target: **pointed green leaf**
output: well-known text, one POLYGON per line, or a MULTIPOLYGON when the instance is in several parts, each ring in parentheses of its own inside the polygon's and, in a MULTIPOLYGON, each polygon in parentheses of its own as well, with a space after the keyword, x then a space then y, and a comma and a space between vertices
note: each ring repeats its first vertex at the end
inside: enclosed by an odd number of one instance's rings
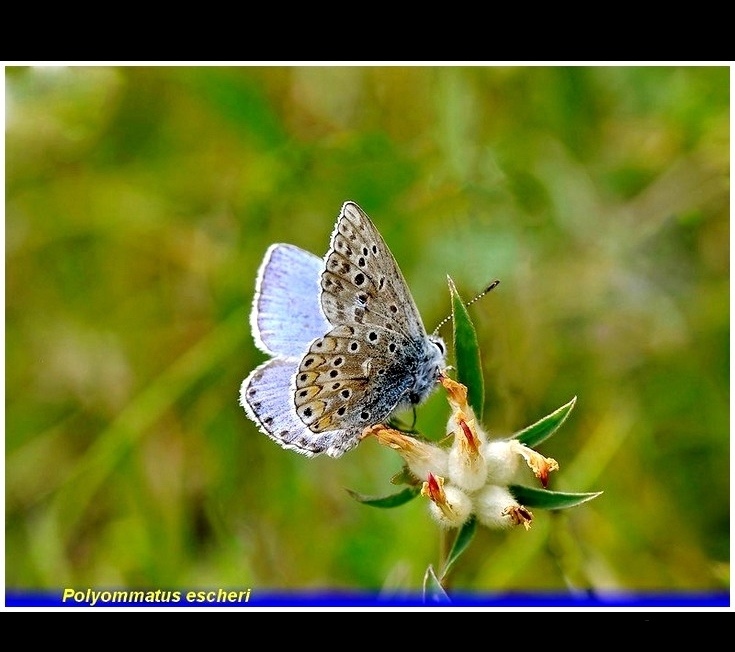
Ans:
POLYGON ((566 419, 576 403, 577 397, 575 396, 572 400, 552 413, 513 435, 513 437, 529 447, 533 448, 553 434, 562 424, 566 419))
POLYGON ((382 497, 367 496, 347 489, 348 493, 357 501, 370 506, 382 508, 390 508, 397 507, 406 503, 416 497, 420 492, 420 487, 416 486, 410 486, 394 494, 382 497))
POLYGON ((441 584, 435 573, 432 565, 429 565, 424 577, 423 590, 423 598, 425 603, 444 604, 452 602, 441 584))
POLYGON ((459 295, 451 277, 447 277, 452 301, 453 335, 454 341, 455 364, 457 372, 457 381, 464 385, 468 388, 468 403, 473 409, 478 420, 482 419, 484 399, 484 384, 479 347, 476 333, 465 304, 459 295))
POLYGON ((442 579, 445 578, 451 567, 459 557, 468 547, 474 536, 477 525, 476 519, 473 517, 464 523, 458 532, 441 574, 442 579))
POLYGON ((508 488, 518 502, 527 507, 532 507, 550 510, 563 509, 573 507, 595 498, 604 492, 579 493, 557 492, 517 485, 512 485, 508 488))

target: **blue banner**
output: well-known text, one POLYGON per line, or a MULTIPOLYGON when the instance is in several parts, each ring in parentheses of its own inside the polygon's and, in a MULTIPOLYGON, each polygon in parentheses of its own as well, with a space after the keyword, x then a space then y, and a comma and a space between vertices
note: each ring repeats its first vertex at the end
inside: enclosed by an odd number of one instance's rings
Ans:
POLYGON ((378 593, 327 590, 323 591, 277 591, 243 587, 239 588, 171 589, 117 589, 67 588, 47 591, 8 589, 5 594, 5 607, 66 607, 70 608, 141 607, 240 607, 433 607, 551 607, 573 608, 578 607, 634 607, 649 608, 672 607, 716 608, 730 606, 730 592, 643 593, 608 592, 600 593, 549 593, 453 594, 442 600, 425 600, 421 594, 390 595, 378 593))

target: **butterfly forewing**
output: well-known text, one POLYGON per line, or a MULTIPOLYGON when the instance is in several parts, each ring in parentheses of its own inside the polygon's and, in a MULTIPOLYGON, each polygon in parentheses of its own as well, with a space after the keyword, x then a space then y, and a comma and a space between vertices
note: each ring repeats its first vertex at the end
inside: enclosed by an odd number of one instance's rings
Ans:
POLYGON ((425 332, 416 306, 407 288, 405 280, 391 252, 368 216, 354 202, 345 202, 332 234, 331 245, 325 259, 325 267, 321 281, 322 292, 321 299, 323 311, 329 321, 335 326, 347 323, 375 325, 392 330, 396 330, 413 339, 425 332))

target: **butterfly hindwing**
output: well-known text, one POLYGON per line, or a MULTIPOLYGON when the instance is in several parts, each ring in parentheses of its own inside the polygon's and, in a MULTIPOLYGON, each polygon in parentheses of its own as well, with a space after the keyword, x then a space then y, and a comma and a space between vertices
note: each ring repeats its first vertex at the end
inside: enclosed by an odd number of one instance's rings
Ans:
POLYGON ((307 456, 311 456, 324 452, 341 454, 356 444, 341 428, 316 436, 297 415, 293 402, 291 386, 297 367, 296 362, 278 358, 274 358, 257 367, 242 383, 240 393, 240 402, 248 415, 258 426, 260 430, 284 448, 294 450, 307 456))
POLYGON ((321 338, 314 341, 301 361, 296 377, 295 402, 297 414, 313 432, 322 432, 338 426, 358 437, 365 427, 385 420, 400 402, 412 382, 411 374, 405 372, 406 366, 401 353, 409 347, 403 336, 393 331, 372 326, 355 325, 337 327, 321 338))

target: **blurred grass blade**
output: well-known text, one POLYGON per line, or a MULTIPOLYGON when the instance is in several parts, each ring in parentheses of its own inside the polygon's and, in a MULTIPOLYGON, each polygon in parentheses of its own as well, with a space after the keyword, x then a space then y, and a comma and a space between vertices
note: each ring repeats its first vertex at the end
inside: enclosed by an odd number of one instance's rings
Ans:
POLYGON ((566 419, 576 403, 577 397, 575 396, 572 400, 552 413, 513 435, 514 438, 529 447, 533 448, 553 434, 562 424, 566 419))
POLYGON ((446 577, 451 567, 463 552, 467 549, 473 538, 476 530, 477 524, 477 520, 473 517, 464 523, 458 532, 448 556, 441 575, 442 579, 446 577))
POLYGON ((381 497, 367 496, 353 491, 349 489, 345 490, 356 500, 364 504, 380 508, 391 508, 400 506, 408 502, 417 496, 420 492, 420 487, 416 486, 412 486, 404 489, 397 493, 381 497))
POLYGON ((448 276, 448 281, 452 302, 452 311, 455 363, 457 372, 457 381, 464 385, 468 388, 468 402, 473 409, 478 420, 482 421, 484 401, 484 382, 482 372, 480 352, 476 333, 465 304, 459 295, 452 279, 448 276))
POLYGON ((243 328, 243 316, 241 310, 234 310, 229 317, 180 356, 165 370, 142 390, 99 435, 76 465, 72 473, 58 489, 52 500, 52 509, 59 520, 65 536, 73 532, 93 501, 94 497, 129 452, 149 433, 156 422, 194 385, 212 369, 225 364, 233 358, 245 339, 247 330, 243 328))
POLYGON ((577 493, 561 492, 557 492, 517 485, 511 485, 509 489, 515 498, 522 504, 527 507, 533 507, 550 510, 570 508, 591 500, 602 494, 604 492, 577 493))
POLYGON ((432 565, 429 565, 424 576, 423 593, 423 598, 425 603, 443 604, 447 604, 451 602, 450 598, 442 586, 435 573, 432 565))

